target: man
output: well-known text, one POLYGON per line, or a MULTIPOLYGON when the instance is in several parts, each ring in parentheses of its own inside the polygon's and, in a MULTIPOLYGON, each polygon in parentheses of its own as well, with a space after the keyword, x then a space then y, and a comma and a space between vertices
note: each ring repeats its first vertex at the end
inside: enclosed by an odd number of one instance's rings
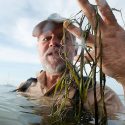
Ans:
MULTIPOLYGON (((63 55, 64 49, 67 53, 67 59, 71 62, 73 62, 73 59, 76 53, 76 49, 74 45, 75 39, 75 37, 70 33, 76 34, 79 38, 80 36, 79 30, 76 26, 75 28, 71 26, 67 27, 67 25, 65 22, 65 26, 67 29, 66 36, 65 45, 63 40, 62 42, 63 32, 63 23, 65 20, 65 18, 63 18, 56 14, 52 14, 54 15, 49 16, 49 18, 43 21, 36 25, 33 31, 33 36, 38 38, 37 39, 37 45, 41 63, 44 68, 44 71, 41 71, 37 77, 37 79, 31 79, 27 80, 27 82, 22 83, 18 89, 18 91, 26 91, 23 93, 25 93, 31 96, 40 97, 49 97, 49 99, 53 97, 53 93, 57 82, 59 81, 63 74, 66 68, 66 64, 64 58, 63 60, 63 55), (70 31, 71 33, 67 32, 70 31), (59 54, 62 53, 61 55, 59 54)), ((107 112, 109 116, 113 114, 118 112, 123 111, 124 107, 117 95, 110 88, 106 87, 105 90, 104 98, 107 110, 107 112)), ((95 13, 94 9, 91 7, 87 0, 82 0, 78 0, 80 4, 82 7, 83 12, 85 13, 93 27, 95 26, 95 21, 93 16, 95 13), (87 5, 83 3, 86 1, 87 5), (92 16, 91 12, 93 12, 92 16)), ((89 88, 87 95, 87 100, 84 106, 89 110, 90 108, 94 111, 94 99, 93 88, 89 88)), ((76 94, 76 88, 74 85, 70 87, 68 100, 72 100, 76 94)), ((110 63, 108 68, 108 65, 104 65, 103 71, 109 75, 108 73, 111 73, 108 71, 112 71, 112 68, 110 67, 111 63, 110 63), (107 66, 106 68, 104 67, 107 66)), ((101 99, 100 94, 100 88, 98 85, 96 89, 97 93, 97 100, 99 103, 101 99)), ((56 97, 54 101, 62 100, 63 98, 62 94, 59 94, 61 95, 56 97)), ((107 36, 108 33, 106 32, 104 40, 107 38, 112 37, 112 33, 111 36, 107 36)), ((110 17, 110 16, 105 19, 107 24, 113 20, 107 21, 110 17)), ((115 28, 119 28, 120 32, 122 30, 118 24, 115 28)), ((109 10, 109 7, 106 2, 102 3, 103 5, 104 3, 109 10)), ((105 57, 106 53, 103 58, 104 59, 106 58, 106 61, 110 62, 110 60, 107 60, 108 58, 105 57)), ((93 44, 89 40, 93 40, 88 38, 89 43, 89 44, 93 44)), ((100 24, 104 24, 106 22, 101 21, 100 24)), ((108 30, 112 30, 110 29, 109 29, 105 26, 108 30)), ((103 65, 107 62, 103 62, 103 65)), ((70 105, 70 102, 67 104, 70 105)), ((116 23, 115 21, 114 26, 116 23)), ((99 5, 101 5, 100 2, 99 5)), ((114 17, 113 14, 112 17, 114 17)))

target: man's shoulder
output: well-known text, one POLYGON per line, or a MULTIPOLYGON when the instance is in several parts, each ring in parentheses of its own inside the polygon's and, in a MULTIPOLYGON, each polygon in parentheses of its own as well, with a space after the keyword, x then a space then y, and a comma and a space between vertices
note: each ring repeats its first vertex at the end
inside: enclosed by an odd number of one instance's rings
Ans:
POLYGON ((26 92, 29 87, 33 84, 36 84, 37 82, 37 78, 34 78, 32 77, 30 78, 25 81, 21 83, 17 89, 17 91, 22 92, 26 92))
MULTIPOLYGON (((109 86, 105 85, 105 87, 103 87, 104 95, 105 98, 109 98, 109 96, 114 96, 118 97, 118 96, 115 91, 110 88, 109 86)), ((97 82, 96 87, 96 95, 97 97, 101 97, 101 90, 102 90, 100 85, 99 82, 97 82)), ((92 86, 88 91, 88 93, 92 94, 93 96, 94 90, 92 86)))
POLYGON ((42 69, 38 74, 37 72, 37 77, 35 78, 36 77, 31 77, 20 84, 15 91, 22 92, 26 92, 31 86, 35 86, 37 84, 39 75, 44 72, 43 71, 42 69))

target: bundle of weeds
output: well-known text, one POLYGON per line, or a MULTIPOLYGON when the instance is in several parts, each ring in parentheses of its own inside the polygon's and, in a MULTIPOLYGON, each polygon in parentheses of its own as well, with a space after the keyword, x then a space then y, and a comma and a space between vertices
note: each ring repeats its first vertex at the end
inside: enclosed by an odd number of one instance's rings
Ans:
MULTIPOLYGON (((81 14, 83 12, 81 11, 79 12, 73 16, 69 19, 70 23, 76 25, 81 31, 81 42, 79 45, 75 44, 73 45, 81 47, 81 51, 79 55, 79 57, 75 62, 73 65, 72 61, 71 63, 67 57, 67 51, 66 53, 64 49, 63 56, 61 55, 66 64, 66 69, 61 78, 57 83, 54 94, 55 96, 58 90, 60 95, 63 90, 66 90, 63 94, 63 99, 59 105, 55 104, 53 104, 53 106, 51 116, 51 120, 50 120, 52 125, 66 125, 68 122, 68 125, 79 125, 83 124, 85 125, 89 125, 91 121, 95 121, 91 123, 93 123, 96 125, 107 125, 107 117, 106 108, 104 100, 104 92, 106 80, 105 75, 102 71, 102 46, 101 33, 99 21, 100 17, 98 13, 98 11, 97 6, 93 5, 95 9, 96 13, 96 25, 93 29, 90 24, 86 19, 85 15, 81 14), (87 94, 90 87, 94 88, 93 89, 94 95, 94 115, 90 110, 86 110, 84 106, 86 102, 87 98, 87 94), (74 100, 71 100, 72 108, 67 108, 67 105, 66 105, 69 93, 70 88, 72 84, 76 84, 77 93, 74 100), (94 41, 95 58, 92 58, 90 54, 92 48, 87 46, 86 42, 89 35, 90 34, 94 35, 95 43, 94 41), (100 104, 98 104, 96 90, 97 82, 96 78, 99 73, 100 93, 101 99, 100 104), (84 58, 85 53, 87 53, 88 54, 90 59, 92 60, 91 63, 84 58), (89 65, 90 69, 89 73, 87 72, 86 63, 89 65), (97 62, 101 65, 97 74, 97 62), (98 43, 99 52, 99 56, 97 53, 97 45, 98 43), (83 77, 86 76, 88 77, 83 77)), ((125 27, 125 24, 121 11, 114 8, 111 9, 114 11, 120 12, 124 25, 125 27)), ((63 43, 65 46, 66 32, 66 31, 64 27, 63 43)))
MULTIPOLYGON (((67 117, 68 112, 66 104, 68 97, 70 88, 74 83, 78 92, 77 103, 72 103, 73 105, 73 110, 72 115, 73 113, 72 119, 76 119, 74 121, 78 124, 87 124, 92 120, 94 119, 96 125, 107 124, 107 117, 105 104, 104 99, 105 79, 105 74, 103 74, 102 69, 102 44, 100 27, 99 22, 99 16, 98 11, 94 5, 96 12, 96 24, 95 28, 92 28, 90 24, 86 21, 86 17, 83 15, 81 15, 81 11, 74 16, 70 19, 71 24, 77 25, 81 31, 81 44, 79 45, 81 48, 81 52, 80 52, 78 60, 77 59, 75 63, 70 62, 68 58, 67 57, 67 52, 63 52, 63 58, 66 64, 66 69, 60 80, 58 81, 56 86, 54 95, 58 92, 60 95, 63 90, 66 90, 63 94, 63 100, 61 100, 61 102, 58 106, 54 104, 52 112, 52 116, 53 118, 57 118, 59 122, 60 121, 63 122, 67 117), (90 110, 86 110, 84 107, 85 102, 86 103, 88 91, 90 87, 92 87, 94 92, 94 115, 90 110), (90 54, 91 48, 87 46, 86 42, 88 37, 90 33, 94 36, 95 42, 94 44, 95 58, 92 58, 90 54), (97 79, 96 79, 98 74, 100 78, 99 83, 100 81, 101 108, 98 106, 96 90, 97 83, 97 79), (92 62, 85 62, 88 61, 84 59, 85 52, 89 55, 92 60, 92 62), (86 63, 90 66, 90 72, 88 73, 87 74, 86 63), (97 71, 97 63, 98 61, 100 65, 99 74, 97 71), (97 55, 97 43, 98 45, 100 50, 99 51, 99 55, 97 55), (84 77, 85 78, 86 77, 83 76, 87 76, 85 81, 84 77)), ((65 46, 65 33, 66 31, 64 29, 64 33, 63 40, 65 46)))

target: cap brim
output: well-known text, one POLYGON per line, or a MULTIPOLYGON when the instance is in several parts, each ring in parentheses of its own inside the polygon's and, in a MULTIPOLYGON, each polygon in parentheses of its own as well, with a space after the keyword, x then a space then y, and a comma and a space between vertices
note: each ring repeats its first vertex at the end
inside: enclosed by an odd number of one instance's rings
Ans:
POLYGON ((54 13, 50 15, 46 20, 42 21, 35 26, 33 30, 32 34, 34 37, 38 37, 41 33, 44 26, 45 24, 46 26, 47 22, 61 23, 62 23, 66 20, 68 20, 66 18, 62 17, 58 14, 56 13, 54 13))
POLYGON ((59 23, 59 24, 64 22, 66 19, 58 20, 50 19, 46 19, 48 20, 45 20, 37 24, 34 28, 32 34, 32 36, 36 37, 40 37, 39 36, 42 32, 43 27, 49 22, 58 23, 59 23))

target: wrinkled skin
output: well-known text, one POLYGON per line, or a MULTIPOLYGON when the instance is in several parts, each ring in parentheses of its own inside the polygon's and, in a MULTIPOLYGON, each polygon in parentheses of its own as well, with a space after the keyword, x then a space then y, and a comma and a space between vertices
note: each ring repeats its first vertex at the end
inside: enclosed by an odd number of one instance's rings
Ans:
MULTIPOLYGON (((119 82, 122 84, 123 88, 125 87, 125 30, 118 24, 116 19, 110 8, 108 4, 105 0, 96 0, 96 2, 98 6, 98 8, 101 14, 99 23, 100 27, 102 43, 102 68, 104 73, 114 78, 119 82)), ((84 14, 85 14, 93 28, 95 27, 95 11, 88 1, 86 0, 77 0, 84 14)), ((80 38, 81 33, 79 29, 73 25, 67 26, 70 23, 68 22, 64 22, 64 27, 73 34, 77 37, 80 38)), ((87 45, 92 47, 94 51, 94 37, 90 34, 87 40, 87 45)), ((94 58, 95 55, 93 50, 90 54, 94 58)), ((99 47, 97 44, 97 52, 99 55, 99 47)), ((88 55, 85 56, 91 61, 90 57, 88 57, 88 55)))

